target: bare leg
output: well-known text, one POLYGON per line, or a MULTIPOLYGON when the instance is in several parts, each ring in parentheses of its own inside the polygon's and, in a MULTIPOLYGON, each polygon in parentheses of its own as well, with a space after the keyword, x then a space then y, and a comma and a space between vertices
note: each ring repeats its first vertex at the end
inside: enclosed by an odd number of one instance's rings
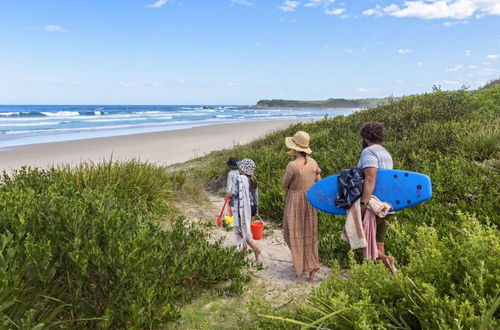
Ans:
POLYGON ((381 255, 385 257, 386 256, 385 253, 385 247, 383 242, 381 243, 377 242, 377 247, 380 255, 381 255))
POLYGON ((308 280, 309 282, 313 282, 315 278, 316 273, 319 272, 320 268, 318 268, 309 272, 309 276, 308 280))
POLYGON ((247 244, 251 247, 254 252, 255 257, 256 261, 259 261, 259 257, 261 253, 261 250, 260 250, 252 239, 247 239, 247 244))
POLYGON ((384 243, 381 243, 377 242, 377 246, 379 254, 379 258, 383 261, 385 266, 390 270, 393 275, 396 274, 397 270, 395 266, 395 263, 393 258, 385 254, 385 250, 384 243))

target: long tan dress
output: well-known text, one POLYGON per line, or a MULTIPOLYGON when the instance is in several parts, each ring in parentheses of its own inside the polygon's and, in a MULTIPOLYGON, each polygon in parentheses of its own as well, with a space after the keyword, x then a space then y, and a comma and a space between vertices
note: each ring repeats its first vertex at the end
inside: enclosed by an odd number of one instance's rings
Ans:
POLYGON ((318 254, 317 223, 317 214, 315 209, 311 206, 307 200, 306 194, 310 187, 316 182, 320 180, 320 176, 321 170, 314 159, 307 157, 307 163, 304 165, 304 159, 298 159, 293 161, 288 164, 283 179, 283 187, 287 189, 284 216, 283 220, 284 238, 286 243, 291 250, 294 270, 298 274, 318 270, 320 266, 318 254))

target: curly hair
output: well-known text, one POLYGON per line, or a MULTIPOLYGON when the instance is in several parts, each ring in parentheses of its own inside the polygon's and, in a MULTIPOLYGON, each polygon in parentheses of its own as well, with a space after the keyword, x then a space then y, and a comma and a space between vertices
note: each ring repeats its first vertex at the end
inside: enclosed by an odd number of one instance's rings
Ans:
POLYGON ((384 138, 384 127, 381 123, 377 122, 369 122, 364 124, 360 131, 360 135, 367 140, 372 143, 379 143, 383 142, 384 138))

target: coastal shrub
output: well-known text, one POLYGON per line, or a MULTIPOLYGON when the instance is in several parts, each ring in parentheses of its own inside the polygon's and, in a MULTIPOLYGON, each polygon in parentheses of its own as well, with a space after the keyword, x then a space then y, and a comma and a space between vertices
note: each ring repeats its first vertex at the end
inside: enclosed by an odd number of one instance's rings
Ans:
POLYGON ((180 191, 184 183, 181 176, 169 176, 163 168, 132 161, 125 163, 86 164, 76 169, 23 169, 10 176, 3 174, 0 187, 0 302, 0 323, 7 328, 27 328, 59 325, 72 328, 157 328, 180 317, 180 307, 203 290, 209 288, 221 293, 239 293, 248 278, 245 271, 248 265, 243 256, 232 249, 223 249, 220 242, 209 244, 202 229, 186 224, 182 218, 172 218, 173 195, 180 191), (158 223, 159 218, 170 221, 167 231, 160 230, 158 223))
POLYGON ((361 143, 358 132, 364 122, 381 121, 386 128, 385 146, 391 153, 396 168, 425 173, 431 177, 433 186, 433 198, 422 204, 397 213, 391 219, 391 226, 386 238, 386 250, 396 258, 400 271, 398 277, 392 277, 382 265, 364 261, 358 252, 350 253, 347 244, 339 239, 345 218, 319 213, 319 229, 320 261, 333 266, 333 273, 310 298, 314 303, 310 307, 299 306, 293 314, 268 309, 265 314, 271 314, 274 318, 261 321, 263 327, 299 327, 300 322, 322 327, 347 329, 390 328, 432 329, 439 328, 478 328, 491 314, 489 328, 499 327, 495 298, 500 295, 499 246, 500 207, 498 200, 500 193, 500 85, 478 91, 442 91, 436 88, 430 93, 405 97, 385 105, 351 114, 307 124, 299 124, 266 136, 250 144, 233 149, 214 152, 203 159, 193 173, 208 185, 224 178, 225 172, 222 160, 231 156, 252 158, 257 164, 256 174, 260 184, 260 213, 267 219, 279 223, 283 220, 284 192, 280 185, 288 160, 283 137, 291 136, 298 130, 306 130, 311 136, 312 155, 323 170, 324 177, 356 165, 361 151, 361 143), (341 276, 342 268, 349 268, 348 280, 341 276))
MULTIPOLYGON (((379 328, 444 329, 452 328, 461 329, 478 329, 499 295, 500 262, 497 257, 500 253, 500 234, 496 228, 482 225, 474 217, 459 212, 450 233, 440 235, 435 228, 421 225, 406 247, 409 257, 408 265, 401 270, 401 274, 395 277, 391 276, 382 264, 369 261, 359 264, 350 259, 349 280, 342 279, 339 263, 333 263, 332 276, 321 284, 313 293, 310 300, 314 303, 301 307, 298 320, 306 323, 323 318, 327 314, 339 311, 321 322, 322 328, 369 329, 379 328)), ((494 329, 500 325, 499 319, 495 318, 489 322, 489 328, 494 329)))

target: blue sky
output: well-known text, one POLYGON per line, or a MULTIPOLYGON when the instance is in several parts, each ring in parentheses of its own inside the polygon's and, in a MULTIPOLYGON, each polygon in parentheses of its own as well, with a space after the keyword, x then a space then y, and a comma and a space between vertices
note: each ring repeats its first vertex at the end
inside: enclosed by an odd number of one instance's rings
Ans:
POLYGON ((0 5, 0 104, 252 104, 264 98, 310 99, 380 97, 391 95, 399 96, 429 91, 435 83, 444 89, 456 89, 464 85, 476 88, 491 79, 500 77, 500 0, 356 0, 305 0, 299 1, 265 0, 1 0, 0 5))

